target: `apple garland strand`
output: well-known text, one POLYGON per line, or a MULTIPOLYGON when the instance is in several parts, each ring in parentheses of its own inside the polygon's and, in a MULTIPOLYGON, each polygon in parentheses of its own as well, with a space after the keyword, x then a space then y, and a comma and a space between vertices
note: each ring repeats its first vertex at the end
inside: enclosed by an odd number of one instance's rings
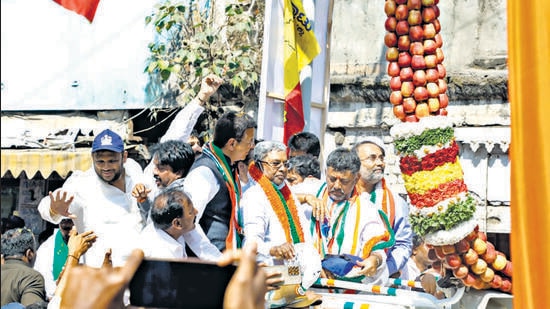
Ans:
POLYGON ((511 294, 512 263, 488 241, 484 232, 479 231, 475 217, 476 201, 468 192, 459 158, 459 149, 455 140, 453 125, 446 116, 449 99, 447 95, 446 70, 443 62, 445 58, 442 50, 443 42, 440 30, 438 0, 386 0, 384 6, 386 17, 384 42, 387 47, 385 56, 388 62, 387 73, 390 77, 389 85, 391 90, 389 100, 393 107, 393 114, 401 121, 389 130, 394 140, 396 152, 400 157, 400 167, 406 189, 412 205, 409 217, 413 231, 424 239, 430 248, 428 254, 434 268, 442 272, 450 272, 467 286, 477 289, 497 289, 511 294))

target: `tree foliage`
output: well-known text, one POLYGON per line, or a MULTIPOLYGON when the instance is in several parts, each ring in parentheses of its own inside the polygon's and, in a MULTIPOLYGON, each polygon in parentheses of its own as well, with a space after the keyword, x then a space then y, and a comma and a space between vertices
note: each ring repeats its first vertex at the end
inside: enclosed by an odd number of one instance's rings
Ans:
POLYGON ((217 1, 213 0, 201 1, 192 0, 182 1, 172 1, 168 0, 156 5, 152 15, 146 17, 146 24, 153 26, 156 36, 155 41, 149 44, 150 55, 145 69, 152 81, 159 85, 153 108, 163 108, 186 104, 198 93, 202 78, 211 73, 223 77, 226 83, 242 93, 251 88, 258 82, 260 74, 261 52, 261 29, 263 25, 263 2, 236 0, 217 1), (216 9, 221 5, 225 5, 224 11, 216 9))

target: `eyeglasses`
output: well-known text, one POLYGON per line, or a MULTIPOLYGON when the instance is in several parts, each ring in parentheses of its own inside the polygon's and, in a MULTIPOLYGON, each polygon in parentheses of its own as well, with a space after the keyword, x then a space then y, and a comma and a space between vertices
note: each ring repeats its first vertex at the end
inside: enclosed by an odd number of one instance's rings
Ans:
POLYGON ((379 161, 384 162, 385 158, 383 155, 375 156, 377 155, 371 155, 363 159, 360 160, 363 161, 369 161, 374 163, 375 162, 378 160, 381 160, 379 161))
POLYGON ((286 168, 290 167, 289 166, 289 162, 287 161, 274 161, 270 162, 264 161, 260 161, 258 162, 264 163, 270 166, 275 169, 278 169, 282 167, 280 166, 284 166, 286 168))

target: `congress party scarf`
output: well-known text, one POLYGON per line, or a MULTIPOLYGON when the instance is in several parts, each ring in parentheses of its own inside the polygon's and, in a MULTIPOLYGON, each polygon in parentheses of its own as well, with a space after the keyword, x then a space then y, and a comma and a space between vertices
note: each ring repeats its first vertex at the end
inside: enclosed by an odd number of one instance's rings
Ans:
POLYGON ((239 210, 239 205, 241 194, 240 181, 236 181, 238 178, 238 172, 233 173, 230 165, 227 161, 225 156, 220 148, 211 143, 207 143, 203 149, 203 155, 206 155, 214 161, 218 170, 222 175, 230 195, 230 197, 232 208, 229 228, 229 232, 226 238, 226 249, 236 249, 241 248, 242 222, 242 215, 239 210))
POLYGON ((54 242, 54 246, 53 269, 52 271, 54 280, 58 280, 57 279, 62 270, 67 258, 68 254, 68 249, 67 245, 64 240, 61 230, 57 230, 54 242))
POLYGON ((279 190, 259 169, 253 161, 249 165, 249 172, 252 178, 261 186, 280 222, 285 232, 287 241, 293 243, 299 243, 304 241, 304 234, 299 219, 293 195, 286 184, 279 190))

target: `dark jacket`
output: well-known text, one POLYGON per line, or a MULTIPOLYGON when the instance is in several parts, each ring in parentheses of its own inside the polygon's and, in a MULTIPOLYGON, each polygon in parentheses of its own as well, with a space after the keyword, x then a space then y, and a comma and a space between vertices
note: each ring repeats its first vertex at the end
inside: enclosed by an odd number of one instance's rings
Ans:
POLYGON ((5 264, 1 266, 1 306, 13 302, 18 302, 26 306, 38 302, 46 300, 45 285, 43 276, 37 271, 32 268, 26 263, 21 260, 6 258, 5 264))

